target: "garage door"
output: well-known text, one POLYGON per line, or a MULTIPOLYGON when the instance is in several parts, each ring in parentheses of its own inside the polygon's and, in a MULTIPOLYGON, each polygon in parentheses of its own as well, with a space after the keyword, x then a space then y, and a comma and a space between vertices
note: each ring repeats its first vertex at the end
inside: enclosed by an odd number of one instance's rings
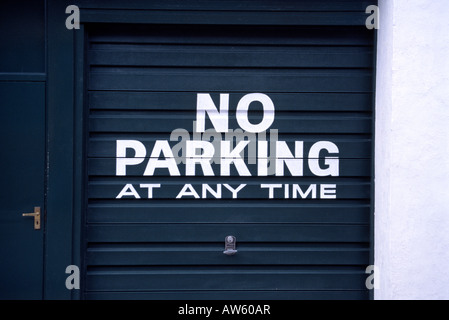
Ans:
POLYGON ((372 155, 373 33, 363 27, 317 27, 177 25, 105 25, 88 27, 87 71, 88 89, 87 197, 85 215, 84 298, 92 299, 368 299, 365 269, 370 264, 372 155))

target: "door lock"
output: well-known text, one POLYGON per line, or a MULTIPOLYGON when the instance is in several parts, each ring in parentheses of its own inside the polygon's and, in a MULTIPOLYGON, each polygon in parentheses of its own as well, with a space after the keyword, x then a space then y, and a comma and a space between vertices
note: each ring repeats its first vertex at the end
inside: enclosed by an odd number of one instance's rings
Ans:
POLYGON ((234 236, 230 235, 225 238, 225 251, 222 252, 226 255, 234 255, 237 253, 236 246, 236 239, 234 236))
POLYGON ((34 217, 34 228, 35 230, 39 230, 41 227, 40 228, 41 222, 41 211, 40 207, 35 207, 34 209, 34 213, 23 213, 22 216, 26 217, 30 216, 34 217))

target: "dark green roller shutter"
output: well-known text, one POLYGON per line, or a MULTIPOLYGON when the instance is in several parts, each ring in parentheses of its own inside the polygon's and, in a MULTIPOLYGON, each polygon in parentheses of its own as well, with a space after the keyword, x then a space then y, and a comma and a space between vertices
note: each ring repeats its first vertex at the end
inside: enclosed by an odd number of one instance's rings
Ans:
MULTIPOLYGON (((372 155, 373 33, 361 26, 293 26, 109 25, 97 26, 88 27, 87 77, 88 87, 87 201, 85 219, 84 298, 183 299, 366 299, 370 294, 365 286, 365 269, 370 263, 372 155), (235 116, 235 107, 244 95, 257 92, 267 94, 275 104, 276 116, 271 128, 278 130, 278 140, 285 141, 293 151, 295 141, 303 141, 305 153, 318 141, 330 141, 339 147, 339 176, 316 177, 304 161, 304 176, 292 176, 286 168, 284 176, 257 176, 256 165, 247 165, 253 176, 240 176, 233 166, 229 177, 221 177, 218 165, 213 166, 215 176, 204 176, 198 166, 196 176, 186 176, 184 164, 178 164, 180 176, 170 176, 167 169, 156 169, 154 176, 143 176, 148 159, 137 165, 128 167, 126 176, 116 176, 116 140, 136 140, 142 142, 149 156, 157 140, 169 140, 172 130, 183 128, 192 134, 198 93, 209 93, 218 107, 221 93, 229 93, 230 129, 239 129, 235 116), (228 184, 235 187, 246 184, 235 200, 223 187, 222 199, 186 197, 175 199, 184 184, 191 184, 201 197, 202 185, 228 184), (285 197, 284 188, 294 184, 306 190, 309 185, 336 185, 336 199, 304 198, 285 197), (222 254, 227 235, 236 236, 238 253, 232 257, 222 254), (132 184, 141 199, 132 196, 116 197, 127 184, 132 184), (268 190, 260 188, 260 184, 279 184, 283 188, 275 189, 273 199, 267 198, 268 190), (140 184, 161 184, 153 193, 153 200, 147 197, 148 189, 139 188, 140 184)), ((261 121, 261 112, 255 107, 249 119, 255 123, 261 121)), ((326 168, 324 151, 318 163, 326 168)), ((170 141, 171 147, 179 141, 170 141)))

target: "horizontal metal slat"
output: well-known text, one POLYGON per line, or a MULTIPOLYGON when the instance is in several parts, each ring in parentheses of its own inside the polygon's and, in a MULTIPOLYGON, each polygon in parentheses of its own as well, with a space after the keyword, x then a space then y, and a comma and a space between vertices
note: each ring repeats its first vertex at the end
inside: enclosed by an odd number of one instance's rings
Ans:
MULTIPOLYGON (((193 183, 188 177, 183 181, 181 180, 173 181, 174 177, 168 178, 169 180, 162 180, 162 177, 153 178, 144 177, 147 179, 137 180, 135 178, 124 181, 104 182, 101 181, 89 182, 88 189, 88 199, 115 199, 125 188, 125 184, 132 184, 137 193, 145 200, 148 196, 148 191, 145 187, 139 188, 140 184, 160 184, 162 187, 153 190, 153 199, 171 199, 176 202, 176 197, 181 197, 181 190, 188 184, 193 188, 198 195, 198 197, 202 197, 202 183, 206 183, 210 185, 212 189, 216 189, 216 185, 224 183, 229 184, 232 188, 236 188, 242 184, 246 184, 238 193, 236 200, 249 199, 269 199, 269 193, 268 188, 262 188, 263 181, 258 183, 253 179, 247 181, 235 181, 231 178, 225 177, 221 179, 219 177, 214 181, 206 181, 198 182, 196 179, 193 183)), ((304 193, 314 184, 316 192, 315 199, 325 198, 322 195, 322 188, 331 189, 335 191, 325 191, 325 193, 331 193, 338 199, 369 199, 371 190, 370 184, 361 182, 343 183, 336 180, 328 182, 323 181, 308 183, 301 179, 291 180, 282 182, 278 181, 276 182, 270 181, 266 183, 275 183, 282 184, 282 187, 274 190, 274 200, 278 198, 283 199, 285 196, 285 184, 298 184, 304 193)), ((221 199, 232 199, 235 195, 225 187, 222 187, 222 192, 221 199)), ((297 197, 296 201, 308 201, 313 198, 313 193, 308 193, 307 198, 303 199, 295 192, 297 197)), ((189 195, 182 195, 182 198, 196 200, 190 189, 184 189, 188 191, 189 195)), ((121 199, 135 199, 135 195, 122 195, 121 199)), ((290 194, 289 197, 293 197, 292 185, 288 186, 290 194)), ((214 199, 214 196, 209 193, 205 195, 210 199, 214 199)))
POLYGON ((203 26, 187 25, 183 26, 181 37, 179 26, 162 25, 133 25, 132 30, 118 26, 110 25, 104 26, 98 25, 95 29, 89 30, 89 39, 93 48, 97 48, 103 45, 118 44, 159 44, 212 45, 247 45, 284 46, 288 45, 329 46, 373 46, 373 33, 365 28, 341 27, 326 27, 262 26, 227 26, 220 26, 220 28, 207 28, 203 26))
POLYGON ((144 67, 155 66, 160 67, 164 66, 181 67, 222 67, 231 68, 235 67, 282 68, 372 68, 372 50, 364 48, 348 49, 344 47, 307 49, 302 47, 259 48, 259 47, 244 48, 238 47, 214 47, 202 46, 191 48, 183 48, 179 46, 173 48, 166 46, 137 46, 107 46, 89 52, 89 60, 91 65, 104 66, 140 66, 144 67))
POLYGON ((301 26, 354 26, 365 27, 365 22, 367 18, 367 14, 363 11, 333 12, 296 12, 280 11, 276 12, 250 11, 241 12, 237 11, 195 11, 173 10, 159 10, 155 11, 149 10, 130 9, 125 11, 115 10, 91 9, 84 9, 80 19, 82 23, 123 23, 146 24, 169 24, 220 25, 259 25, 282 26, 286 25, 301 26))
POLYGON ((322 203, 306 204, 302 202, 273 202, 269 200, 260 200, 249 202, 230 200, 215 200, 211 203, 206 201, 197 202, 178 200, 180 201, 168 201, 164 202, 153 200, 149 203, 140 201, 128 203, 113 201, 97 201, 89 204, 87 211, 87 223, 177 223, 181 222, 194 223, 277 223, 281 221, 285 223, 316 223, 339 224, 369 224, 370 208, 369 204, 363 204, 353 201, 346 203, 340 203, 340 200, 329 203, 322 203))
POLYGON ((188 247, 178 247, 170 245, 155 247, 135 247, 131 245, 126 247, 114 248, 107 245, 87 249, 86 262, 87 266, 124 266, 128 265, 139 266, 164 265, 179 265, 182 260, 182 265, 365 265, 369 265, 369 248, 350 249, 346 248, 324 248, 284 247, 261 243, 259 247, 249 247, 244 244, 238 244, 238 253, 231 259, 223 253, 224 244, 219 244, 205 247, 201 245, 188 247))
MULTIPOLYGON (((371 159, 339 159, 339 177, 367 177, 371 175, 371 159)), ((95 158, 88 160, 88 174, 91 176, 116 176, 116 164, 117 160, 113 158, 95 158)), ((142 164, 139 165, 127 166, 126 176, 130 177, 139 176, 143 176, 147 165, 150 158, 141 158, 142 164)), ((245 163, 248 170, 252 176, 258 176, 257 160, 252 158, 254 164, 245 163)), ((303 176, 308 177, 316 175, 311 172, 307 164, 310 159, 302 159, 303 165, 303 176)), ((177 158, 177 160, 183 161, 177 166, 181 176, 186 176, 186 158, 177 158)), ((220 175, 221 165, 214 163, 210 165, 216 177, 220 175)), ((152 176, 168 176, 168 170, 162 169, 156 169, 152 176)), ((202 168, 199 164, 195 164, 195 175, 200 176, 205 175, 202 168)), ((238 172, 234 165, 231 165, 230 170, 230 177, 239 176, 238 172)), ((291 172, 284 166, 284 172, 283 176, 292 176, 291 172)), ((271 175, 274 176, 274 169, 271 175)), ((324 161, 319 160, 324 163, 324 161)))
POLYGON ((224 241, 223 239, 230 234, 234 235, 241 242, 258 242, 262 241, 273 242, 369 242, 369 227, 366 225, 335 225, 291 224, 128 224, 110 225, 96 224, 94 225, 89 225, 87 231, 87 240, 93 242, 166 242, 170 241, 177 242, 207 242, 224 241))
POLYGON ((86 287, 87 291, 125 291, 148 290, 269 290, 275 288, 279 290, 363 290, 365 286, 366 275, 364 271, 326 270, 321 271, 317 269, 305 271, 295 270, 284 270, 280 268, 273 268, 262 270, 217 270, 210 268, 197 271, 191 267, 187 269, 170 270, 158 272, 150 269, 141 271, 135 270, 117 269, 98 271, 88 270, 86 276, 87 280, 86 287))
MULTIPOLYGON (((352 138, 345 139, 335 136, 324 137, 320 136, 313 137, 309 136, 305 138, 293 135, 278 135, 278 141, 285 141, 293 153, 294 147, 294 141, 304 141, 304 156, 307 157, 307 152, 313 144, 319 141, 330 141, 338 147, 339 151, 338 157, 341 159, 345 158, 350 159, 367 159, 371 158, 371 140, 364 137, 352 138)), ((114 133, 108 133, 99 137, 91 137, 88 148, 88 156, 92 158, 116 158, 116 150, 117 140, 137 140, 144 144, 147 151, 147 157, 150 156, 156 140, 167 140, 171 148, 180 143, 179 137, 173 134, 173 139, 178 139, 175 141, 170 141, 171 134, 162 135, 148 134, 135 134, 131 136, 125 136, 114 133)), ((245 152, 246 157, 248 154, 248 150, 253 150, 250 152, 256 152, 256 141, 252 141, 245 152)), ((222 140, 229 140, 231 136, 226 137, 223 133, 222 140)), ((239 137, 243 140, 244 136, 237 134, 231 138, 239 137)), ((218 156, 219 150, 217 144, 215 144, 216 150, 218 156)), ((269 133, 268 133, 265 141, 269 141, 269 133)), ((193 138, 193 134, 189 134, 189 138, 193 138)), ((203 138, 211 138, 204 134, 203 138)), ((214 133, 214 138, 220 137, 214 133)), ((203 141, 211 141, 208 139, 203 139, 203 141)), ((182 154, 177 155, 182 157, 182 154)))
MULTIPOLYGON (((90 132, 108 132, 125 133, 129 132, 142 133, 168 133, 176 129, 191 129, 196 116, 184 116, 178 117, 167 115, 150 115, 146 117, 142 116, 129 115, 123 114, 122 116, 106 115, 91 116, 89 122, 90 132)), ((370 117, 313 117, 289 116, 283 117, 277 116, 271 128, 281 130, 283 134, 299 134, 303 133, 328 134, 332 133, 341 134, 367 134, 371 133, 372 121, 370 117)), ((235 120, 230 118, 229 128, 239 128, 235 120)), ((250 115, 249 119, 253 118, 250 115)))
POLYGON ((292 290, 260 290, 256 291, 246 290, 238 290, 240 291, 230 290, 223 291, 215 290, 195 290, 191 291, 187 290, 172 291, 130 291, 124 292, 102 291, 89 291, 84 294, 85 298, 89 300, 184 300, 229 300, 230 297, 235 300, 323 300, 365 300, 369 299, 369 292, 366 288, 365 290, 308 290, 304 291, 292 290))
POLYGON ((76 2, 81 8, 106 9, 126 9, 155 10, 214 10, 219 11, 223 10, 227 11, 231 10, 238 11, 256 10, 265 11, 360 11, 364 11, 367 6, 373 4, 373 0, 354 0, 350 1, 346 0, 333 0, 335 1, 323 0, 292 1, 258 0, 260 1, 237 0, 229 0, 224 2, 216 0, 199 0, 193 1, 171 0, 148 1, 142 0, 129 0, 125 2, 117 0, 98 0, 94 2, 87 0, 77 0, 76 2))
POLYGON ((288 72, 284 70, 280 72, 267 72, 263 70, 228 71, 216 70, 195 70, 185 71, 175 70, 171 73, 160 70, 110 68, 106 70, 98 70, 90 73, 89 90, 108 90, 119 91, 124 90, 147 91, 183 91, 206 92, 228 92, 239 91, 268 93, 273 92, 346 92, 363 93, 372 92, 372 74, 352 71, 348 72, 323 71, 317 72, 288 72))
MULTIPOLYGON (((151 111, 170 110, 192 110, 196 108, 197 98, 197 93, 193 92, 146 92, 124 91, 89 91, 89 108, 92 110, 147 110, 151 111)), ((366 93, 270 93, 269 96, 275 106, 275 111, 321 111, 344 112, 372 112, 372 93, 366 93)), ((230 106, 236 106, 241 98, 249 92, 247 92, 229 94, 229 102, 230 106)), ((211 95, 213 99, 219 99, 219 94, 211 95)))

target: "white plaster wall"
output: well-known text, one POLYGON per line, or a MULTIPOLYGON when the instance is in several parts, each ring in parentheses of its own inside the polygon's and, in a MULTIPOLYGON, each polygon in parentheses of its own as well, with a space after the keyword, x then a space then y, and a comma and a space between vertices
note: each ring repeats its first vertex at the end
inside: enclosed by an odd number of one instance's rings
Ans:
POLYGON ((379 0, 380 28, 378 32, 378 59, 377 63, 375 167, 376 171, 375 212, 375 263, 379 269, 377 280, 380 287, 374 293, 375 299, 449 299, 449 0, 379 0))

